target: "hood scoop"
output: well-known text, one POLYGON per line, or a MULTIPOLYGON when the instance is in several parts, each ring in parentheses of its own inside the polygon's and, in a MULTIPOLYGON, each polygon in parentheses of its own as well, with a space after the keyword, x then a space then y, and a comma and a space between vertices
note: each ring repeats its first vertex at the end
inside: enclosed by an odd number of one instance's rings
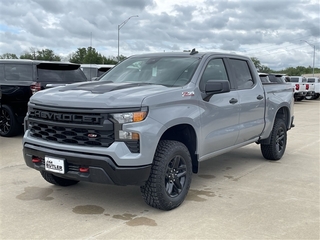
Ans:
POLYGON ((104 82, 93 82, 95 83, 89 82, 91 83, 74 84, 68 85, 59 91, 64 92, 70 90, 80 90, 89 91, 96 94, 102 94, 104 93, 113 91, 123 89, 145 85, 149 85, 150 84, 138 83, 115 83, 108 81, 104 82))

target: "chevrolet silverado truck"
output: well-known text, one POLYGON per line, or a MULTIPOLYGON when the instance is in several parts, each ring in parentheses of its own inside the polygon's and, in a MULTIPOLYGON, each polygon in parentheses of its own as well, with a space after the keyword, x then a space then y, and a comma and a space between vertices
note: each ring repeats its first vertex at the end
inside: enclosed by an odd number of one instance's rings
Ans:
POLYGON ((164 53, 146 54, 133 56, 117 65, 96 82, 76 83, 41 91, 31 97, 25 122, 25 131, 23 139, 23 153, 26 165, 39 171, 44 179, 51 184, 67 186, 83 181, 98 183, 121 185, 139 185, 143 198, 150 206, 163 210, 170 210, 176 208, 184 201, 189 189, 193 173, 197 173, 201 162, 243 146, 253 143, 259 143, 263 157, 270 160, 279 160, 285 152, 287 141, 287 132, 293 125, 293 115, 294 91, 291 85, 269 83, 263 84, 250 58, 238 55, 219 53, 200 53, 194 50, 189 53, 164 53))

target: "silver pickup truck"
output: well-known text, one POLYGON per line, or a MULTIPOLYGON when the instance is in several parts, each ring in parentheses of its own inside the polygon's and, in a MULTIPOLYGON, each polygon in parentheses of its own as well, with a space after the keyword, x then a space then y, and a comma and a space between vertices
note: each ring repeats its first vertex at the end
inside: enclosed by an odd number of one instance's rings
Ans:
POLYGON ((249 57, 220 53, 199 53, 194 50, 190 53, 164 53, 137 55, 129 58, 116 66, 96 82, 77 83, 41 91, 35 94, 30 100, 24 126, 23 153, 26 164, 30 167, 40 171, 43 178, 50 183, 62 186, 67 186, 83 181, 121 185, 136 185, 141 186, 142 195, 146 203, 153 207, 168 211, 177 207, 184 201, 191 183, 192 173, 197 173, 201 162, 240 147, 253 143, 260 144, 262 155, 268 160, 279 160, 284 154, 287 141, 287 132, 293 125, 293 88, 286 84, 262 84, 255 67, 249 57))

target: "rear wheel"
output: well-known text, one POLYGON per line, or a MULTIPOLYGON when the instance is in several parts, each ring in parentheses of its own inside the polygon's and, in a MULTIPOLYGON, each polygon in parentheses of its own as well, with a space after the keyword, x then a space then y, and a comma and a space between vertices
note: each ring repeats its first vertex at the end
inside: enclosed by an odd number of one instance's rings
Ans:
POLYGON ((161 140, 156 151, 153 164, 149 178, 144 186, 141 186, 141 193, 146 203, 151 206, 163 210, 171 210, 179 206, 184 200, 190 187, 192 175, 192 167, 190 154, 185 145, 180 142, 165 140, 161 140))
POLYGON ((19 124, 13 111, 8 105, 2 105, 0 113, 0 136, 5 137, 10 137, 15 136, 21 133, 22 131, 22 126, 23 125, 19 124))
POLYGON ((43 178, 48 182, 55 185, 62 186, 68 186, 77 184, 80 181, 75 180, 67 179, 59 177, 56 176, 52 174, 45 171, 42 171, 40 172, 43 178))
POLYGON ((261 144, 260 146, 262 154, 266 159, 271 160, 280 160, 284 153, 286 148, 287 138, 287 131, 285 123, 282 119, 276 119, 271 134, 270 144, 261 144))
POLYGON ((318 99, 320 95, 319 93, 317 93, 314 95, 314 99, 318 99))

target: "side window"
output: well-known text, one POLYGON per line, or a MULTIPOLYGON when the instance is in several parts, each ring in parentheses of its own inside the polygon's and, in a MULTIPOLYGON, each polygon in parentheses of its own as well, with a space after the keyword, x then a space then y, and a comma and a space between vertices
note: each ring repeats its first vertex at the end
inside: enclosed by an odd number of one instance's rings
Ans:
POLYGON ((0 82, 4 80, 4 64, 0 64, 0 82))
POLYGON ((230 59, 232 70, 235 74, 236 79, 238 87, 238 89, 249 89, 253 87, 254 83, 247 61, 243 60, 235 59, 230 59))
POLYGON ((203 90, 204 92, 206 83, 210 80, 228 80, 228 78, 223 60, 221 59, 214 59, 210 60, 201 78, 199 87, 202 92, 203 90))
POLYGON ((5 79, 7 80, 32 81, 32 65, 16 64, 5 64, 5 79))

